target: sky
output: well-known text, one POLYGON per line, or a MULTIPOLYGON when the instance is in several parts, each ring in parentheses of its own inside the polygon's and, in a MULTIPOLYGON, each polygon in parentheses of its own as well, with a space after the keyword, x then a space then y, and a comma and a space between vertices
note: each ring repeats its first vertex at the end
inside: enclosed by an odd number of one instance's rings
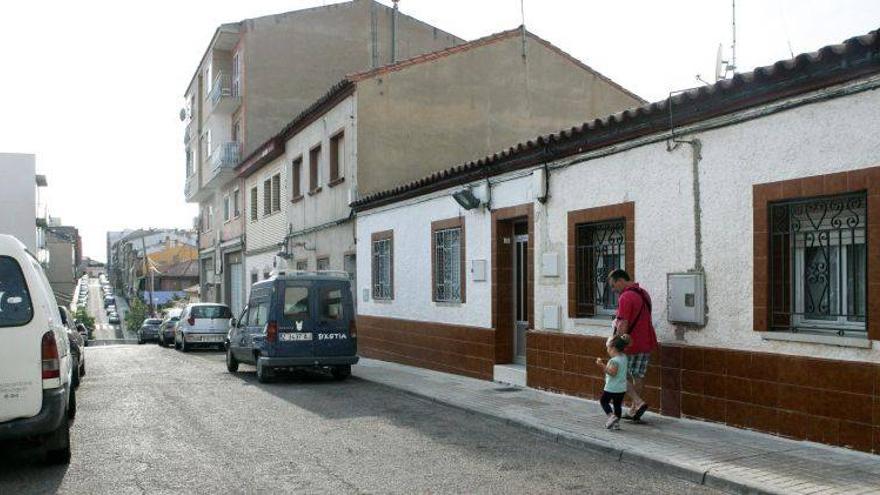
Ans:
MULTIPOLYGON (((4 46, 4 62, 0 74, 0 152, 36 153, 37 171, 47 175, 49 187, 46 192, 50 214, 80 229, 85 256, 105 260, 105 231, 144 227, 191 227, 198 207, 184 201, 185 161, 182 124, 178 119, 183 93, 218 24, 335 2, 316 0, 156 0, 138 3, 114 0, 9 0, 0 2, 0 46, 4 46)), ((524 0, 526 28, 546 39, 647 100, 663 100, 670 91, 697 86, 696 74, 712 82, 718 45, 723 44, 726 59, 731 55, 731 2, 727 0, 524 0)), ((738 0, 737 5, 737 67, 742 72, 880 28, 880 0, 738 0)), ((401 11, 468 40, 517 26, 522 22, 520 0, 400 0, 401 11)))

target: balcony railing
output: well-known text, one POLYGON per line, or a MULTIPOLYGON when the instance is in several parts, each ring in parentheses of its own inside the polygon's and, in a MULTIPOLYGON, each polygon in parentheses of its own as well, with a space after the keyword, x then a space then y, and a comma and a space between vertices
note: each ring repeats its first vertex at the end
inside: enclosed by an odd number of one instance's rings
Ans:
POLYGON ((209 94, 209 99, 211 103, 212 107, 216 107, 223 99, 236 100, 240 97, 239 81, 232 78, 230 74, 219 72, 212 83, 212 88, 209 94))
POLYGON ((215 147, 210 156, 210 160, 212 172, 216 173, 218 170, 226 168, 232 169, 239 163, 241 156, 241 147, 240 143, 232 141, 234 142, 227 142, 215 147))

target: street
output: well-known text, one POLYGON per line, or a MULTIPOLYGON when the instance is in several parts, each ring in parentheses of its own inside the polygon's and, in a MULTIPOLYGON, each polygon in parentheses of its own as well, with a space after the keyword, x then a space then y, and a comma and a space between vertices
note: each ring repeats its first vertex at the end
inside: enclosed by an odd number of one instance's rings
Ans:
POLYGON ((120 318, 120 324, 116 325, 111 325, 108 321, 107 313, 103 305, 103 295, 98 278, 91 277, 88 283, 89 293, 88 304, 87 306, 89 314, 93 315, 95 319, 95 326, 92 339, 101 341, 127 339, 131 340, 136 339, 136 335, 132 332, 125 329, 124 318, 127 307, 121 298, 116 298, 118 311, 120 318))
POLYGON ((585 451, 561 446, 525 430, 437 404, 356 377, 342 383, 319 375, 285 377, 269 385, 259 385, 249 365, 233 376, 226 371, 221 353, 204 351, 185 354, 153 345, 113 345, 87 348, 90 370, 78 393, 79 411, 73 430, 73 459, 68 467, 44 467, 32 459, 0 458, 0 493, 156 493, 163 492, 236 493, 270 492, 275 493, 406 493, 429 492, 460 493, 715 493, 719 492, 585 451))

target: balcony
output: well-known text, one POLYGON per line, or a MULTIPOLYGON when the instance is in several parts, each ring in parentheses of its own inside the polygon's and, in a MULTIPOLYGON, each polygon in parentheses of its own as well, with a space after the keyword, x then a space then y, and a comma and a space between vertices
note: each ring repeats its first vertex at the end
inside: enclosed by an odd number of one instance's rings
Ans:
POLYGON ((212 113, 230 114, 238 108, 240 103, 240 81, 232 78, 230 74, 219 72, 212 83, 212 88, 209 94, 209 99, 212 113))
POLYGON ((214 148, 209 157, 210 172, 206 182, 204 188, 215 188, 224 185, 235 176, 234 168, 237 166, 241 158, 241 144, 233 141, 231 142, 226 142, 214 148))
POLYGON ((186 201, 192 203, 200 202, 208 196, 206 188, 199 187, 199 181, 198 174, 194 174, 186 178, 184 192, 186 201))

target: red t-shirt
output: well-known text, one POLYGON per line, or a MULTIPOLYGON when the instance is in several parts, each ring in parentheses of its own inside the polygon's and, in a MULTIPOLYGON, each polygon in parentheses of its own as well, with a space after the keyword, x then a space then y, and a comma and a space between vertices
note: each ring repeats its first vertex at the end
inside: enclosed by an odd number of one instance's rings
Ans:
POLYGON ((627 354, 650 353, 656 346, 658 341, 652 324, 650 310, 651 300, 649 294, 636 283, 634 283, 620 294, 618 302, 618 309, 616 315, 618 319, 627 321, 630 327, 631 344, 623 351, 627 354))

